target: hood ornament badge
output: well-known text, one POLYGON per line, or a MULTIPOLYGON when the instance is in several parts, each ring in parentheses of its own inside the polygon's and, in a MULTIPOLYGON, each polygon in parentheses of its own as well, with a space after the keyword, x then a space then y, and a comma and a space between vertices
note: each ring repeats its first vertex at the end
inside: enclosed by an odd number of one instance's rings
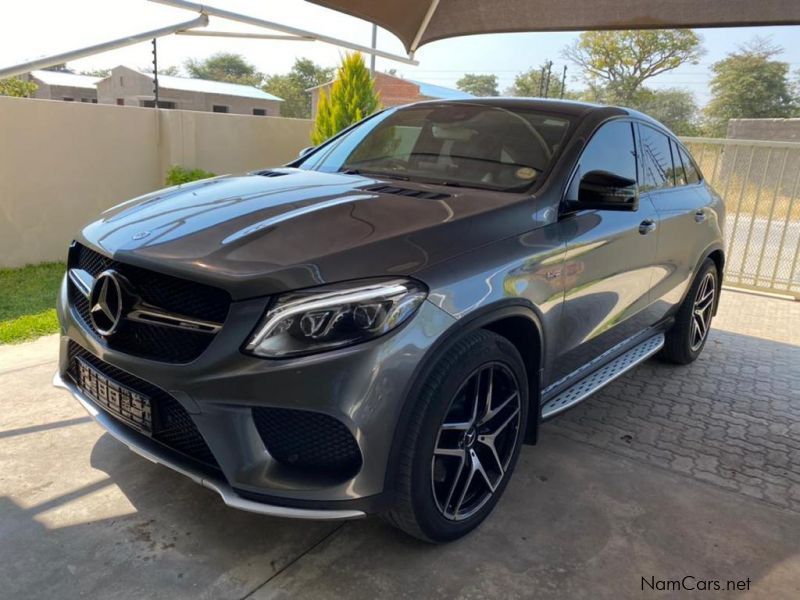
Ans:
POLYGON ((134 240, 140 240, 145 238, 149 236, 151 232, 149 231, 141 231, 136 233, 132 236, 133 241, 134 240))

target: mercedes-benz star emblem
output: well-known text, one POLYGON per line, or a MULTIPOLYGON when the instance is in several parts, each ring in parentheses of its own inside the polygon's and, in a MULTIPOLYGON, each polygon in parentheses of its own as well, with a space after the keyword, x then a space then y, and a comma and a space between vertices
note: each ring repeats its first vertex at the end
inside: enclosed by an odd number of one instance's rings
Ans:
POLYGON ((95 280, 91 290, 90 299, 90 316, 93 326, 100 335, 110 336, 117 330, 122 320, 123 304, 123 293, 119 275, 114 270, 107 270, 100 274, 95 280))

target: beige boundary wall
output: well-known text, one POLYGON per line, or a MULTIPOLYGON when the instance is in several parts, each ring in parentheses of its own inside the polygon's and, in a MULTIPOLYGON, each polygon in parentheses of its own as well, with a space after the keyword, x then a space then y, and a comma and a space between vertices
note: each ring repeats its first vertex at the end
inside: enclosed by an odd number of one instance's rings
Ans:
POLYGON ((219 174, 234 173, 283 164, 295 157, 300 149, 309 145, 311 121, 285 118, 152 109, 120 106, 0 97, 0 268, 64 259, 67 245, 80 226, 108 207, 163 186, 166 172, 171 165, 200 168, 219 174))

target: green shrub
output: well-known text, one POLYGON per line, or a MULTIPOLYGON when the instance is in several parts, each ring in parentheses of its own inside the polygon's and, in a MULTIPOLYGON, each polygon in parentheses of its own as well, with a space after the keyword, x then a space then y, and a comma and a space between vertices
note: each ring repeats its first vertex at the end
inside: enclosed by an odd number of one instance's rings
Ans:
POLYGON ((167 186, 177 185, 199 180, 215 177, 215 174, 198 168, 193 169, 189 169, 176 165, 170 168, 167 174, 165 182, 167 186))

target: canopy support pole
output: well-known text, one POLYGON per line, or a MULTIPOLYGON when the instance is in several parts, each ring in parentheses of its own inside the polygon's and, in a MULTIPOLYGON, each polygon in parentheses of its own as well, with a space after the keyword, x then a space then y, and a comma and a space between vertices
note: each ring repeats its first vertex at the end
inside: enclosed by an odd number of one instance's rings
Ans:
POLYGON ((412 59, 418 47, 422 37, 430 23, 439 4, 439 0, 431 0, 430 4, 423 20, 414 38, 410 47, 409 55, 412 59))
POLYGON ((368 55, 372 55, 412 65, 419 65, 418 61, 410 57, 398 55, 329 36, 304 30, 254 17, 186 0, 149 0, 149 1, 174 7, 194 11, 228 20, 235 21, 300 37, 309 37, 325 43, 358 51, 368 55))
POLYGON ((210 30, 188 30, 176 32, 176 35, 188 36, 218 37, 269 40, 292 41, 300 41, 309 42, 316 41, 312 38, 307 36, 301 37, 293 35, 273 34, 266 34, 242 32, 208 31, 210 30))
POLYGON ((137 34, 63 53, 46 57, 0 69, 0 79, 23 74, 34 70, 41 69, 104 52, 165 36, 184 30, 196 27, 205 27, 208 23, 208 17, 202 14, 193 20, 137 34))

